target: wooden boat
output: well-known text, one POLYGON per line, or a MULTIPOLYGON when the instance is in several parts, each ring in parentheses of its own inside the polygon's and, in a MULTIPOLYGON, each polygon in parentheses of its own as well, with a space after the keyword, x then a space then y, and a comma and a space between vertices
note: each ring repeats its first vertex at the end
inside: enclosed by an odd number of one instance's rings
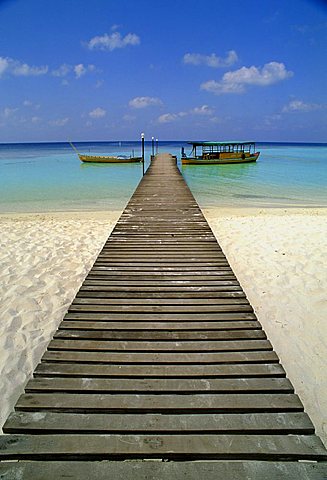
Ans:
POLYGON ((183 165, 191 164, 204 165, 221 164, 244 163, 255 162, 261 153, 255 151, 255 142, 233 141, 231 142, 187 142, 193 147, 190 156, 186 156, 183 148, 181 160, 183 165))
POLYGON ((138 157, 118 156, 110 156, 90 155, 86 155, 78 154, 79 157, 82 162, 104 163, 129 163, 140 162, 142 161, 142 157, 138 157))
POLYGON ((75 146, 70 142, 70 144, 74 150, 77 154, 79 158, 82 162, 95 163, 133 163, 140 162, 142 161, 142 157, 138 157, 130 156, 131 157, 120 155, 116 156, 96 155, 88 155, 80 154, 77 150, 75 146))

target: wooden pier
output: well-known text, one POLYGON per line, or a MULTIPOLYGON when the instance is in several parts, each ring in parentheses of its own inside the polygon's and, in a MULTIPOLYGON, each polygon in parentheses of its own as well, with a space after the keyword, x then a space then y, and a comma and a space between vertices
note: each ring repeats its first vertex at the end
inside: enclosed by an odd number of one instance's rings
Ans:
POLYGON ((49 345, 47 350, 4 427, 5 435, 0 437, 0 479, 54 479, 67 478, 131 480, 147 479, 226 480, 327 479, 327 453, 291 384, 226 258, 171 156, 166 154, 155 157, 111 234, 49 345))

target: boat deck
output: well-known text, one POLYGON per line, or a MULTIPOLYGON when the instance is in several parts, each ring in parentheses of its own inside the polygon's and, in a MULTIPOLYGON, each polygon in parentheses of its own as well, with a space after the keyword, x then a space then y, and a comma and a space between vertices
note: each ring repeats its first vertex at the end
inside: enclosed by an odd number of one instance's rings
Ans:
POLYGON ((7 435, 0 437, 0 478, 38 479, 79 478, 115 479, 234 479, 327 479, 327 453, 302 405, 217 241, 178 169, 174 158, 167 154, 155 157, 86 278, 18 402, 3 428, 7 435))

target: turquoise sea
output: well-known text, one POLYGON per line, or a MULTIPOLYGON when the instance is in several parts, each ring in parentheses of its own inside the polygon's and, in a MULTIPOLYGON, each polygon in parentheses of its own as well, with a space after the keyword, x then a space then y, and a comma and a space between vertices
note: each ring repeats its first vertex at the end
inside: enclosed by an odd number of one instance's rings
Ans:
MULTIPOLYGON (((71 210, 104 210, 123 209, 142 176, 142 164, 89 164, 82 164, 68 143, 29 143, 27 144, 0 144, 0 212, 35 212, 71 210)), ((180 161, 181 146, 190 153, 190 146, 181 140, 170 142, 159 142, 159 152, 168 152, 177 155, 179 166, 184 177, 201 207, 234 206, 241 207, 306 206, 327 206, 327 144, 311 144, 257 143, 257 149, 262 152, 257 163, 246 164, 199 166, 195 165, 181 166, 180 161)), ((140 142, 91 142, 75 143, 81 153, 90 153, 130 155, 134 151, 135 156, 141 154, 140 142)), ((152 148, 151 142, 145 142, 145 169, 147 168, 152 148)))

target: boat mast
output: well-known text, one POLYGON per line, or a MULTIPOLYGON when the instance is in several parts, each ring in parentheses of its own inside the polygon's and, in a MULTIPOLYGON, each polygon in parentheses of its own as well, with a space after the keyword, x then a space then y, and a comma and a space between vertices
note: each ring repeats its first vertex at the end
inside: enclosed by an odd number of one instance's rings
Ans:
POLYGON ((78 156, 79 156, 79 153, 76 148, 73 144, 74 143, 70 142, 69 143, 78 156))

